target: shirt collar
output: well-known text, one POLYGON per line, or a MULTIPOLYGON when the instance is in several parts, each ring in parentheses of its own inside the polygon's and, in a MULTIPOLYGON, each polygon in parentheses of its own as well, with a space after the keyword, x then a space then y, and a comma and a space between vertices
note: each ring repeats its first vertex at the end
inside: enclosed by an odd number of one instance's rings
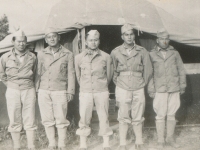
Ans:
POLYGON ((59 52, 62 48, 62 46, 60 44, 58 48, 56 51, 53 51, 51 47, 49 47, 49 49, 53 54, 54 52, 54 54, 59 52))
POLYGON ((130 48, 129 48, 125 46, 127 45, 123 44, 124 49, 130 49, 130 50, 134 49, 136 44, 134 42, 134 45, 130 48))
POLYGON ((168 51, 169 50, 169 46, 167 49, 162 49, 161 47, 157 46, 157 51, 168 51))
POLYGON ((28 52, 28 50, 27 50, 22 54, 17 54, 14 48, 13 47, 12 52, 14 55, 15 56, 19 55, 20 57, 25 56, 28 52))
POLYGON ((89 55, 90 53, 90 51, 92 51, 92 55, 96 53, 99 54, 100 54, 100 50, 99 49, 93 50, 86 49, 85 51, 86 51, 85 55, 89 55))

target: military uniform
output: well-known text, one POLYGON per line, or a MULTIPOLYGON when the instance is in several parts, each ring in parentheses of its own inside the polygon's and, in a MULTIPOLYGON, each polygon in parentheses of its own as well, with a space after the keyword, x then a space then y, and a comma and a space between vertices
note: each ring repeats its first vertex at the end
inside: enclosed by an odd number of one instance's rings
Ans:
MULTIPOLYGON (((155 93, 155 97, 153 101, 153 106, 154 110, 156 113, 156 124, 158 136, 158 143, 162 143, 161 144, 165 142, 164 138, 165 120, 166 115, 167 117, 167 137, 166 141, 168 140, 172 140, 176 123, 175 117, 175 113, 176 113, 180 106, 180 92, 184 92, 185 91, 186 83, 186 77, 184 68, 183 63, 179 54, 173 47, 169 45, 165 50, 164 48, 164 50, 158 46, 155 46, 153 50, 150 53, 151 63, 152 61, 153 67, 153 77, 149 84, 148 89, 149 94, 155 93)), ((158 32, 158 38, 163 37, 168 37, 168 33, 167 32, 163 30, 158 32)))
POLYGON ((106 53, 100 50, 95 51, 91 59, 88 55, 87 50, 85 51, 75 57, 75 65, 77 78, 80 85, 80 93, 79 97, 80 103, 79 108, 81 119, 80 117, 79 128, 77 131, 77 134, 80 135, 88 136, 91 132, 90 125, 89 127, 92 114, 93 107, 94 103, 96 105, 97 113, 99 116, 100 123, 100 127, 99 136, 107 136, 112 134, 113 133, 109 126, 108 116, 109 100, 108 84, 112 78, 112 74, 111 69, 112 65, 110 56, 106 53))
MULTIPOLYGON (((20 148, 20 133, 23 127, 26 131, 28 143, 28 148, 35 148, 34 141, 34 130, 36 130, 35 117, 35 107, 36 97, 34 83, 34 77, 36 69, 37 60, 35 55, 26 49, 24 53, 20 55, 16 53, 15 48, 13 49, 6 53, 2 55, 0 62, 0 77, 2 81, 7 87, 6 94, 7 106, 8 114, 10 122, 9 124, 8 131, 11 132, 12 137, 14 144, 14 148, 20 148)), ((26 35, 21 35, 24 36, 26 35)))
MULTIPOLYGON (((67 113, 68 104, 67 99, 67 93, 74 94, 75 88, 75 77, 73 63, 73 54, 62 46, 60 46, 59 51, 59 53, 55 58, 48 47, 40 52, 38 54, 38 71, 37 78, 39 78, 37 82, 38 88, 38 101, 40 109, 42 120, 43 125, 48 129, 48 127, 51 127, 55 125, 58 128, 65 128, 71 123, 66 119, 67 113)), ((55 146, 55 142, 53 142, 51 146, 55 146)), ((63 147, 66 145, 60 145, 59 146, 63 147)))
POLYGON ((75 78, 74 61, 72 52, 68 50, 61 45, 60 45, 56 52, 53 52, 49 46, 38 53, 38 65, 36 79, 36 85, 38 92, 38 101, 42 119, 42 123, 45 127, 46 133, 49 140, 49 147, 56 147, 55 136, 55 130, 54 125, 58 130, 58 136, 59 138, 58 145, 60 148, 65 147, 66 132, 67 126, 71 123, 66 119, 67 113, 68 103, 67 94, 71 94, 74 95, 75 91, 75 78))
POLYGON ((144 115, 145 104, 144 87, 148 82, 151 76, 152 72, 152 68, 150 60, 148 51, 144 48, 134 43, 134 39, 133 26, 130 24, 126 24, 121 27, 122 39, 124 40, 124 44, 120 45, 111 52, 111 56, 113 60, 114 68, 114 73, 113 80, 116 86, 115 93, 119 108, 118 115, 119 126, 120 140, 120 150, 126 150, 126 137, 128 129, 128 124, 132 124, 136 136, 136 140, 135 145, 143 148, 142 131, 142 123, 144 120, 143 113, 144 115), (131 36, 133 41, 129 42, 131 38, 131 36), (129 41, 127 41, 127 37, 129 37, 129 41))
MULTIPOLYGON (((125 124, 130 123, 136 126, 140 125, 144 120, 143 114, 144 112, 145 104, 144 87, 148 82, 149 79, 151 75, 151 68, 152 68, 148 52, 142 47, 135 44, 132 51, 129 56, 124 45, 122 43, 122 45, 116 48, 112 51, 111 55, 113 59, 114 69, 114 75, 113 80, 116 85, 116 99, 119 103, 118 121, 122 124, 125 124), (131 113, 131 118, 130 116, 131 113)), ((140 140, 135 142, 138 144, 143 144, 142 139, 138 140, 140 140)))

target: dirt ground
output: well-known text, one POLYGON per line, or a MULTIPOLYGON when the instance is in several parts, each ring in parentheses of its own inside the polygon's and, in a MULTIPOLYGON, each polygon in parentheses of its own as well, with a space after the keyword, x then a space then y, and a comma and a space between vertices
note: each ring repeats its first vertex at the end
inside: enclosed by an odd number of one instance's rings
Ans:
MULTIPOLYGON (((181 145, 181 147, 177 150, 200 150, 200 127, 177 127, 175 135, 177 143, 181 145)), ((88 145, 88 150, 102 150, 102 138, 97 135, 98 133, 98 125, 96 124, 92 124, 92 132, 87 141, 88 145)), ((143 138, 146 146, 148 150, 156 150, 156 142, 157 138, 155 128, 145 128, 144 131, 143 138)), ((68 129, 67 137, 66 141, 67 147, 68 150, 78 150, 79 146, 79 138, 75 133, 75 132, 77 128, 72 124, 68 129)), ((0 150, 12 150, 12 142, 11 138, 10 133, 7 132, 7 127, 1 127, 0 130, 0 150)), ((45 129, 41 126, 40 125, 36 133, 36 139, 35 143, 37 147, 38 150, 47 150, 48 141, 45 134, 44 130, 45 129)), ((110 142, 111 148, 113 150, 117 150, 119 146, 119 138, 118 133, 117 126, 116 123, 113 127, 115 126, 114 133, 110 138, 110 142)), ((127 144, 128 150, 134 150, 134 140, 135 140, 132 128, 129 128, 129 130, 127 136, 127 144)), ((27 145, 25 132, 23 130, 21 133, 21 142, 22 150, 27 150, 26 145, 27 145)), ((166 146, 164 150, 174 150, 173 148, 166 146)))

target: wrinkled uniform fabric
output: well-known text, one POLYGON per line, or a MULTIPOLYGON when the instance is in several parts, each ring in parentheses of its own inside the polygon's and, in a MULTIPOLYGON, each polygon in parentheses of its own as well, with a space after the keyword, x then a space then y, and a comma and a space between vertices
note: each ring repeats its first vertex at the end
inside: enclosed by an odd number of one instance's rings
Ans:
POLYGON ((118 120, 119 120, 121 124, 122 122, 126 123, 139 124, 144 121, 143 115, 144 111, 145 102, 144 91, 144 87, 148 82, 151 77, 152 73, 152 67, 148 52, 142 47, 139 46, 135 44, 132 51, 129 56, 128 54, 124 45, 124 44, 112 50, 111 56, 113 60, 114 68, 114 73, 113 80, 116 85, 116 96, 117 100, 119 103, 119 109, 118 120), (127 116, 131 113, 131 118, 127 116))
POLYGON ((54 54, 53 56, 52 52, 49 47, 39 52, 38 53, 38 65, 36 77, 36 88, 38 91, 38 101, 40 109, 42 120, 43 125, 47 127, 54 125, 59 128, 63 128, 68 126, 70 122, 66 119, 68 102, 67 101, 67 94, 74 94, 75 90, 75 75, 73 57, 73 53, 61 46, 60 46, 58 51, 55 56, 54 54))
POLYGON ((178 52, 171 46, 168 47, 166 51, 165 57, 162 56, 161 49, 157 46, 150 52, 150 56, 153 66, 153 77, 150 82, 148 86, 148 92, 151 93, 155 93, 155 97, 153 102, 153 106, 155 111, 157 115, 155 119, 159 121, 160 119, 162 122, 167 115, 167 119, 171 120, 175 120, 175 114, 178 109, 180 106, 180 91, 185 91, 186 85, 186 76, 182 60, 178 52))
POLYGON ((145 107, 145 103, 144 88, 142 88, 138 90, 132 91, 128 91, 121 88, 117 86, 116 87, 116 91, 115 89, 116 97, 117 102, 119 102, 118 121, 121 123, 130 123, 134 125, 140 124, 140 123, 144 121, 144 119, 143 115, 145 107))
POLYGON ((156 114, 157 114, 156 119, 156 120, 161 122, 165 121, 165 117, 167 116, 167 120, 175 120, 175 114, 179 108, 180 106, 180 93, 178 92, 174 92, 172 93, 157 93, 156 92, 155 97, 153 101, 153 107, 156 114))
POLYGON ((66 127, 71 123, 66 119, 68 106, 67 97, 67 92, 65 91, 52 91, 39 89, 38 96, 38 102, 39 104, 42 121, 42 124, 46 127, 50 127, 55 125, 58 128, 64 128, 66 127))
POLYGON ((34 79, 37 62, 36 64, 36 56, 32 53, 28 51, 25 55, 25 57, 23 63, 20 63, 20 62, 17 58, 14 53, 14 50, 12 50, 2 55, 0 65, 0 77, 3 83, 8 87, 13 89, 22 90, 29 89, 34 87, 34 79))
POLYGON ((9 119, 10 121, 8 129, 9 132, 19 132, 23 129, 21 128, 24 127, 25 130, 33 130, 37 129, 35 122, 35 105, 36 99, 35 88, 31 88, 26 90, 18 90, 10 88, 7 88, 6 95, 7 103, 7 107, 9 119), (22 124, 23 122, 23 125, 22 124))
POLYGON ((112 134, 113 132, 109 126, 108 116, 109 102, 109 98, 108 85, 112 78, 113 71, 112 61, 111 57, 106 53, 98 49, 92 55, 92 57, 88 52, 88 50, 83 51, 83 52, 75 57, 75 64, 77 79, 80 85, 79 106, 79 110, 81 118, 80 119, 79 124, 79 128, 76 133, 81 136, 88 136, 91 132, 90 123, 92 115, 92 110, 95 104, 99 120, 100 125, 99 136, 108 136, 112 134))
POLYGON ((35 124, 35 108, 36 96, 34 84, 34 76, 36 68, 37 60, 35 55, 27 50, 23 57, 24 57, 22 62, 21 62, 17 59, 16 54, 13 49, 3 55, 2 55, 0 63, 0 77, 2 81, 7 87, 6 94, 7 106, 8 114, 10 122, 8 129, 9 132, 21 132, 23 125, 25 130, 34 130, 37 128, 35 124))
POLYGON ((112 60, 110 56, 106 53, 100 50, 97 50, 93 55, 90 59, 90 57, 87 51, 87 49, 80 54, 75 57, 75 63, 76 73, 77 79, 80 85, 80 92, 103 92, 108 91, 108 84, 112 78, 113 71, 111 70, 113 66, 112 65, 112 60))
POLYGON ((148 92, 151 93, 160 92, 158 93, 169 92, 178 92, 181 90, 183 90, 184 92, 186 85, 186 76, 185 71, 182 60, 178 52, 171 46, 168 47, 167 50, 165 58, 163 56, 158 47, 156 47, 150 52, 150 56, 153 67, 153 77, 149 84, 148 88, 148 92))

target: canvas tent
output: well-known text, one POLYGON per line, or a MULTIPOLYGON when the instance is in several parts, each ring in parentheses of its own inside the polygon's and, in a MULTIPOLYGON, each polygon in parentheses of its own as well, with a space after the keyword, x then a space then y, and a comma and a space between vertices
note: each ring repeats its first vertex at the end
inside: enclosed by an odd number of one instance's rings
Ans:
MULTIPOLYGON (((44 30, 48 27, 54 27, 58 28, 62 39, 61 43, 66 47, 73 51, 75 55, 80 52, 81 49, 84 49, 85 41, 85 33, 91 29, 98 29, 101 34, 101 46, 106 52, 110 53, 111 50, 122 42, 120 38, 120 27, 125 23, 132 23, 138 32, 137 34, 139 41, 137 41, 149 51, 155 44, 155 35, 158 29, 165 27, 170 34, 170 39, 174 41, 174 45, 189 45, 186 47, 195 49, 196 54, 200 46, 200 31, 197 26, 194 25, 187 22, 187 17, 184 21, 177 18, 177 17, 158 7, 146 0, 72 0, 64 0, 54 6, 48 14, 44 14, 31 22, 22 28, 25 32, 28 38, 28 43, 35 43, 35 52, 45 47, 44 38, 44 30)), ((0 42, 0 52, 8 51, 12 46, 11 44, 12 34, 7 36, 4 40, 0 42)), ((185 65, 188 74, 200 73, 198 64, 194 65, 185 65)), ((189 79, 192 83, 191 88, 196 84, 193 79, 189 79)), ((152 107, 148 107, 149 111, 153 112, 152 107)), ((192 99, 197 100, 196 103, 198 103, 198 97, 192 99)), ((151 106, 152 100, 149 100, 148 102, 151 106)), ((151 115, 149 119, 154 119, 151 115)), ((199 79, 198 75, 195 79, 199 79)))

